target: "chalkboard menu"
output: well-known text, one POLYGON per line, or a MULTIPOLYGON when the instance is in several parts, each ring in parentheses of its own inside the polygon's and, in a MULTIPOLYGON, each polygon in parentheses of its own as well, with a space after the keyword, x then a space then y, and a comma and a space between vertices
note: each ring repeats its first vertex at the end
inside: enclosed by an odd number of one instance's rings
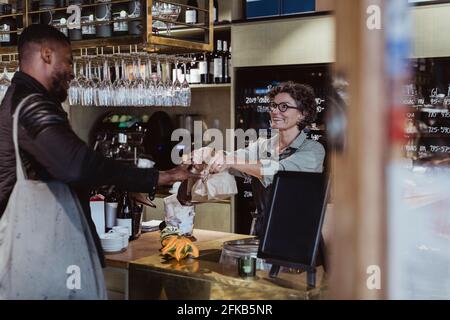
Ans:
POLYGON ((412 83, 405 86, 402 95, 402 104, 407 107, 405 130, 406 143, 404 147, 404 155, 408 158, 419 164, 428 163, 450 163, 450 58, 428 58, 426 59, 415 59, 411 61, 412 68, 414 77, 412 83))
MULTIPOLYGON (((270 117, 268 107, 269 102, 268 93, 270 89, 282 82, 291 81, 311 86, 315 91, 318 115, 315 123, 310 127, 305 130, 309 138, 321 142, 326 148, 326 135, 325 120, 326 104, 331 88, 331 74, 330 65, 326 64, 315 64, 313 65, 293 65, 262 67, 240 68, 236 70, 235 95, 235 128, 244 130, 251 129, 270 129, 270 117)), ((252 216, 256 209, 253 199, 251 184, 251 178, 237 180, 239 192, 236 197, 235 222, 235 232, 245 234, 249 234, 251 226, 252 216)))

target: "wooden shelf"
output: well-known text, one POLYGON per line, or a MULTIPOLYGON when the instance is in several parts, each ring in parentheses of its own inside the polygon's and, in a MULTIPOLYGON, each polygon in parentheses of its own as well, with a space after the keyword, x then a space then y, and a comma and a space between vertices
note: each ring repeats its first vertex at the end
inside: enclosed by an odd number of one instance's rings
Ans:
POLYGON ((111 110, 135 109, 151 109, 149 108, 158 109, 186 109, 191 107, 177 106, 126 106, 93 106, 73 105, 69 105, 70 108, 81 109, 89 109, 102 110, 102 109, 106 111, 111 110))
MULTIPOLYGON (((202 35, 202 31, 201 26, 204 26, 204 24, 197 24, 199 25, 195 25, 192 27, 176 27, 172 28, 171 33, 172 35, 183 36, 183 37, 190 36, 197 36, 202 35)), ((214 31, 225 31, 223 32, 231 31, 231 23, 229 22, 221 22, 214 24, 214 31)), ((160 34, 165 34, 165 32, 160 32, 160 34)))
POLYGON ((190 85, 190 88, 193 89, 206 89, 223 88, 231 88, 231 83, 225 83, 223 84, 194 84, 190 85))
MULTIPOLYGON (((182 22, 173 22, 174 34, 180 37, 173 37, 163 36, 164 32, 155 35, 153 25, 153 18, 151 10, 152 6, 154 0, 142 0, 141 8, 145 9, 140 18, 129 18, 125 21, 142 20, 143 34, 138 36, 131 36, 89 39, 89 40, 72 41, 72 48, 75 50, 85 48, 95 49, 101 47, 115 47, 122 46, 137 45, 142 49, 152 52, 166 53, 170 54, 183 53, 202 52, 207 51, 212 52, 214 47, 213 26, 212 18, 213 0, 207 0, 204 8, 196 8, 206 13, 206 23, 197 26, 197 32, 200 32, 199 39, 194 40, 187 38, 183 39, 183 33, 177 34, 175 30, 177 25, 182 29, 191 29, 190 26, 182 22)), ((25 7, 22 15, 24 18, 23 25, 26 26, 31 22, 26 18, 31 14, 37 14, 43 12, 49 12, 66 10, 66 8, 59 8, 31 11, 25 7)), ((0 47, 0 54, 13 54, 17 53, 17 46, 10 47, 0 47)), ((127 0, 112 0, 110 4, 130 2, 127 0)), ((172 3, 183 8, 191 7, 184 4, 178 3, 172 3)), ((90 6, 95 7, 102 4, 100 2, 94 4, 84 5, 81 7, 90 6)), ((106 23, 97 21, 89 24, 96 25, 104 24, 106 23)), ((162 2, 170 4, 171 0, 159 0, 162 2)), ((165 21, 161 17, 154 20, 165 21)), ((13 15, 0 16, 1 18, 13 15)), ((110 20, 109 24, 114 22, 110 20)), ((18 31, 12 31, 11 33, 18 31)))

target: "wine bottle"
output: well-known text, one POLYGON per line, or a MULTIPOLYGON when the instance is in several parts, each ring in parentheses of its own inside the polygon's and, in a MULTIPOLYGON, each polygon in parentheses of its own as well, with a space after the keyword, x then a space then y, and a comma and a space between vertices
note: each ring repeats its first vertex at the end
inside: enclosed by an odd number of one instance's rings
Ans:
MULTIPOLYGON (((193 8, 188 8, 186 9, 185 18, 185 23, 188 24, 194 24, 198 23, 198 10, 197 10, 193 8)), ((190 6, 198 8, 198 1, 196 0, 189 0, 187 4, 190 6)))
POLYGON ((199 55, 199 63, 200 81, 202 84, 206 84, 209 83, 209 76, 208 65, 207 54, 205 53, 203 53, 199 55))
POLYGON ((228 75, 227 82, 230 83, 231 83, 233 69, 232 60, 232 49, 230 45, 227 55, 227 64, 228 75))
POLYGON ((96 28, 96 36, 104 38, 105 37, 111 37, 112 35, 112 28, 110 23, 111 21, 111 4, 109 0, 97 0, 98 1, 96 2, 100 4, 95 7, 95 18, 97 22, 101 22, 102 24, 97 25, 96 28))
POLYGON ((113 4, 112 8, 113 24, 113 30, 114 36, 120 36, 128 34, 128 23, 126 19, 128 18, 128 7, 127 3, 116 3, 118 4, 113 4))
POLYGON ((143 210, 143 205, 139 204, 138 204, 134 201, 133 200, 132 212, 132 216, 131 214, 132 220, 132 232, 130 240, 135 240, 139 238, 140 237, 142 228, 141 229, 143 210))
POLYGON ((117 221, 117 225, 119 226, 123 226, 128 228, 128 233, 131 241, 132 233, 132 208, 129 197, 127 192, 125 192, 122 197, 121 200, 118 211, 117 221))
MULTIPOLYGON (((52 16, 52 20, 51 24, 61 32, 67 37, 68 37, 67 19, 67 15, 65 10, 57 10, 52 16)), ((57 0, 57 4, 56 7, 59 8, 65 8, 66 6, 66 1, 64 0, 57 0)))
POLYGON ((193 84, 197 84, 201 82, 200 69, 199 62, 197 61, 197 57, 194 57, 194 59, 191 63, 190 76, 190 83, 193 84))
MULTIPOLYGON (((0 20, 0 30, 3 31, 15 31, 17 30, 17 26, 16 21, 13 17, 5 17, 0 20)), ((1 35, 0 36, 0 46, 4 47, 5 46, 12 46, 16 45, 17 41, 17 33, 6 33, 1 35)), ((4 15, 10 15, 12 12, 12 8, 11 4, 3 4, 0 8, 0 9, 4 15)))
POLYGON ((117 221, 118 208, 119 202, 116 193, 113 191, 106 196, 105 201, 105 224, 106 230, 107 232, 112 229, 116 225, 117 221))
POLYGON ((223 81, 223 61, 222 44, 222 40, 217 40, 217 49, 213 56, 214 74, 214 83, 222 83, 223 81))
POLYGON ((215 48, 213 52, 208 52, 206 55, 207 59, 208 77, 208 82, 206 82, 210 84, 214 83, 214 57, 216 50, 215 48))
POLYGON ((219 20, 219 9, 218 0, 214 0, 214 23, 217 23, 219 20))
POLYGON ((229 78, 228 59, 228 45, 227 41, 223 41, 223 51, 222 55, 223 59, 222 69, 223 79, 222 83, 229 83, 229 78))

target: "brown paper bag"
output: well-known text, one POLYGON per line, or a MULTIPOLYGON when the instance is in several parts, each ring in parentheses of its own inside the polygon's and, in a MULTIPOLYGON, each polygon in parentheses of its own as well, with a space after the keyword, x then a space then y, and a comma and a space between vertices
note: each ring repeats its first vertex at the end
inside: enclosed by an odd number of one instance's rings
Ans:
POLYGON ((191 192, 192 196, 192 202, 205 202, 218 201, 223 200, 229 198, 234 195, 238 193, 236 182, 234 177, 226 171, 225 172, 209 175, 207 179, 204 181, 200 179, 194 185, 191 192))

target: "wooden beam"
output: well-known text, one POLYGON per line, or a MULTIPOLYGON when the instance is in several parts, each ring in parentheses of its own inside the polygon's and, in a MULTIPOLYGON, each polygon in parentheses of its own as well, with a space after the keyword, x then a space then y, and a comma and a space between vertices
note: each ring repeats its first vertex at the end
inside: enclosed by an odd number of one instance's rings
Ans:
POLYGON ((330 297, 337 299, 384 299, 386 287, 383 282, 387 275, 385 264, 386 247, 385 202, 385 181, 384 176, 385 160, 388 150, 386 108, 384 80, 384 30, 369 30, 366 23, 368 17, 367 6, 375 4, 382 7, 382 0, 340 0, 335 2, 336 8, 336 54, 335 75, 343 77, 348 81, 349 101, 347 111, 348 125, 346 135, 346 145, 344 150, 335 153, 332 158, 334 178, 335 213, 333 219, 335 223, 333 237, 331 243, 331 264, 330 297), (369 275, 367 271, 369 267, 375 265, 381 269, 382 290, 371 290, 366 286, 369 275))

